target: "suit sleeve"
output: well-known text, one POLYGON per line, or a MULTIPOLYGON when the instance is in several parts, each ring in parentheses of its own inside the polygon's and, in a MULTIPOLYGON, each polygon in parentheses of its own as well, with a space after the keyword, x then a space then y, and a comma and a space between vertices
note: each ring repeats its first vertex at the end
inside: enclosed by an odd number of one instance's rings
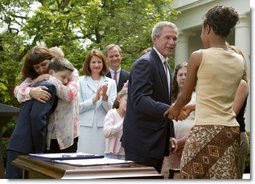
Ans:
POLYGON ((153 75, 158 75, 158 73, 155 74, 155 66, 149 61, 143 60, 139 60, 132 69, 132 73, 130 77, 131 81, 132 79, 131 86, 132 90, 130 95, 132 99, 131 100, 135 109, 138 111, 140 111, 149 116, 152 116, 161 119, 163 119, 163 115, 166 110, 168 109, 169 105, 166 104, 156 100, 152 98, 153 95, 154 85, 160 81, 155 81, 155 76, 153 75))
POLYGON ((172 120, 169 120, 169 137, 174 137, 175 138, 174 124, 172 120))
POLYGON ((54 110, 56 106, 56 87, 48 82, 45 81, 40 84, 41 86, 45 86, 49 89, 48 90, 52 96, 50 100, 46 103, 42 103, 36 100, 34 100, 34 101, 30 115, 31 117, 31 126, 32 136, 33 146, 36 154, 37 153, 41 153, 45 150, 46 146, 47 130, 49 116, 54 110))

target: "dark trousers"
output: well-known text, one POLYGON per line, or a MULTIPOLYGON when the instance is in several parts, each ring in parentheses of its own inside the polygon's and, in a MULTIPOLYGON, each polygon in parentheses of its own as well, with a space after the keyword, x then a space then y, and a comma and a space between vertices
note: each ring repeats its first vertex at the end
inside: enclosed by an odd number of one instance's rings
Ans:
POLYGON ((18 159, 16 158, 20 155, 24 155, 24 153, 17 152, 17 151, 8 150, 7 155, 6 171, 6 175, 5 178, 8 179, 22 179, 22 170, 19 168, 13 165, 12 162, 13 160, 18 159))
POLYGON ((78 138, 77 136, 74 140, 74 141, 73 145, 67 148, 61 150, 59 147, 59 145, 56 139, 52 139, 50 145, 50 150, 46 150, 45 153, 73 153, 77 151, 78 139, 78 138))
POLYGON ((153 167, 158 171, 156 172, 161 173, 161 171, 163 160, 165 158, 160 159, 148 157, 136 155, 136 154, 126 151, 125 152, 125 159, 128 160, 134 161, 135 163, 153 167))

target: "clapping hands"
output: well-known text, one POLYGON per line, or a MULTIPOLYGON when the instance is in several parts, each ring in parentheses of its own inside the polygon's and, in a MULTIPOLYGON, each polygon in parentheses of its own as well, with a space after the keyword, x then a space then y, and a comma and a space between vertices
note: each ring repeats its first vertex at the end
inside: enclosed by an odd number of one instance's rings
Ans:
POLYGON ((102 84, 104 85, 101 85, 97 91, 96 96, 92 99, 93 101, 93 103, 95 103, 102 97, 103 100, 106 101, 108 100, 107 89, 108 91, 108 85, 106 84, 102 84))
POLYGON ((104 101, 107 101, 108 99, 107 91, 108 89, 108 85, 107 84, 103 84, 100 88, 101 88, 101 95, 104 101))

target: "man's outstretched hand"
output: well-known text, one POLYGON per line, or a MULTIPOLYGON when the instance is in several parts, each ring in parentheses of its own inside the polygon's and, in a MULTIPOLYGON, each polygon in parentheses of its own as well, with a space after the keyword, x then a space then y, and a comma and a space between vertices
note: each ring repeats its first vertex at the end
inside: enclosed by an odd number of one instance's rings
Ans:
POLYGON ((186 106, 181 109, 177 109, 174 105, 173 103, 172 107, 171 105, 168 110, 164 113, 164 117, 166 117, 170 119, 178 121, 178 120, 182 120, 186 119, 189 115, 191 111, 187 108, 186 107, 186 106))

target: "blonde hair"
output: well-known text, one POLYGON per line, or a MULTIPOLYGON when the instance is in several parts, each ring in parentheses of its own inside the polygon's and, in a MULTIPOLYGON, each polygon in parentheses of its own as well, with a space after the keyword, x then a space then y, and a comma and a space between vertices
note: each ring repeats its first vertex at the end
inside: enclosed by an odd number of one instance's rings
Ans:
POLYGON ((108 52, 108 51, 112 49, 113 48, 117 48, 117 49, 119 52, 121 56, 122 52, 122 51, 119 45, 114 44, 111 44, 107 45, 104 51, 107 58, 108 52))
POLYGON ((64 57, 65 55, 63 51, 60 47, 54 46, 56 47, 53 47, 49 48, 49 49, 51 53, 54 57, 64 57))
POLYGON ((128 89, 125 87, 123 87, 118 93, 116 98, 113 104, 112 108, 117 108, 115 109, 119 108, 119 100, 118 102, 119 98, 121 98, 126 95, 128 94, 128 89))

